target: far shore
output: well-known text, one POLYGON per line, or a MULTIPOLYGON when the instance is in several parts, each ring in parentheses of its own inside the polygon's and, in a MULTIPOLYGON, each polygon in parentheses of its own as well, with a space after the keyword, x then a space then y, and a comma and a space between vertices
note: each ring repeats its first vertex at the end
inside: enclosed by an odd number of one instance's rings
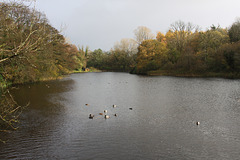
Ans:
POLYGON ((198 72, 200 73, 192 72, 187 72, 171 71, 157 70, 155 71, 151 71, 147 72, 146 76, 147 75, 152 76, 167 76, 184 77, 190 77, 194 78, 195 77, 200 77, 198 78, 202 77, 217 78, 223 78, 236 79, 240 79, 240 73, 232 72, 204 72, 202 73, 198 72))
MULTIPOLYGON (((201 73, 189 72, 171 71, 161 70, 158 70, 154 71, 149 71, 145 74, 143 75, 150 76, 166 76, 179 77, 204 78, 221 78, 236 79, 240 79, 240 73, 228 72, 229 73, 223 72, 209 72, 201 73)), ((105 70, 100 70, 92 67, 85 71, 80 70, 76 71, 76 70, 71 72, 67 75, 65 75, 57 77, 49 77, 40 79, 36 81, 31 81, 27 82, 19 83, 14 84, 10 83, 2 85, 3 88, 6 88, 13 85, 25 84, 42 82, 51 81, 64 78, 65 77, 71 74, 81 73, 98 72, 109 72, 105 70)), ((113 70, 112 72, 114 72, 113 70)), ((137 75, 139 75, 138 73, 137 75)))

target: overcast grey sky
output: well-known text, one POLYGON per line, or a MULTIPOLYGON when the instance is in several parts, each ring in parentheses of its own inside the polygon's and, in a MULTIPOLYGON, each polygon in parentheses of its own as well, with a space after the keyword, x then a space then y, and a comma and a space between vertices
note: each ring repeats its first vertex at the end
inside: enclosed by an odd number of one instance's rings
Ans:
POLYGON ((204 30, 212 25, 219 25, 222 27, 229 27, 234 22, 237 17, 240 17, 240 0, 37 0, 36 8, 46 14, 49 20, 51 25, 58 29, 62 26, 66 26, 63 34, 70 39, 70 42, 78 46, 79 45, 89 46, 91 50, 100 48, 106 51, 113 47, 114 43, 121 40, 123 38, 134 38, 133 30, 140 26, 145 26, 151 29, 155 34, 158 30, 164 33, 169 29, 170 24, 176 21, 180 20, 198 25, 204 30))

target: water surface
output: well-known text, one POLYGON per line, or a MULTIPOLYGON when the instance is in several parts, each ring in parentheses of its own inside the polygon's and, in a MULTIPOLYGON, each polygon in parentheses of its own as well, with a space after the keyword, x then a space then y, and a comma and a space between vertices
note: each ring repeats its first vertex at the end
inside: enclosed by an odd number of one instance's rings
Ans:
POLYGON ((64 79, 55 81, 19 86, 17 90, 12 91, 20 104, 25 104, 30 101, 30 105, 25 111, 21 118, 20 128, 5 138, 9 139, 8 144, 0 144, 0 159, 104 159, 182 159, 239 159, 240 153, 240 80, 235 80, 208 78, 193 78, 157 77, 140 76, 123 73, 113 73, 94 73, 74 74, 64 79), (103 112, 106 109, 110 119, 105 120, 99 113, 103 112), (90 113, 95 115, 94 119, 88 119, 90 113), (114 103, 118 106, 115 108, 111 107, 114 103), (200 121, 200 125, 196 126, 196 121, 200 121), (116 112, 117 117, 113 116, 116 112))

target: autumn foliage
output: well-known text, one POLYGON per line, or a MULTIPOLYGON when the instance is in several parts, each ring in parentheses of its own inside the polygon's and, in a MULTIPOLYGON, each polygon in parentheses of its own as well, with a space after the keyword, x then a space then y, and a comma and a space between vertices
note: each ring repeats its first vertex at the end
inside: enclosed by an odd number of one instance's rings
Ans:
POLYGON ((190 23, 186 23, 181 21, 178 21, 170 25, 170 29, 166 33, 158 32, 155 39, 151 36, 153 35, 149 28, 141 26, 134 30, 135 39, 128 40, 124 39, 119 42, 109 52, 104 52, 100 49, 90 53, 87 66, 109 71, 125 71, 140 74, 147 74, 153 71, 157 71, 154 73, 172 73, 169 75, 199 75, 197 76, 211 75, 215 76, 218 72, 220 76, 229 77, 227 73, 231 73, 231 77, 239 77, 240 53, 239 45, 240 35, 240 21, 234 22, 230 28, 223 28, 213 25, 205 31, 199 30, 199 27, 190 23))
POLYGON ((230 72, 238 76, 240 60, 240 51, 238 37, 240 38, 238 34, 238 29, 240 30, 240 24, 235 22, 230 29, 224 29, 220 27, 212 26, 206 31, 199 31, 197 27, 192 25, 189 23, 187 24, 181 21, 171 24, 171 29, 164 35, 163 33, 159 32, 156 37, 156 40, 150 40, 144 41, 140 44, 138 48, 137 59, 137 73, 146 74, 150 71, 156 70, 161 71, 177 73, 184 73, 183 75, 190 73, 201 75, 208 73, 225 73, 225 75, 230 72), (233 31, 237 35, 231 35, 233 31), (235 39, 234 43, 231 39, 235 39), (234 27, 234 30, 231 28, 234 27))
POLYGON ((144 40, 138 48, 137 59, 137 73, 144 73, 149 70, 151 70, 158 69, 162 67, 165 62, 166 64, 167 56, 167 48, 165 43, 164 42, 160 42, 156 40, 144 40))
POLYGON ((71 44, 66 43, 65 39, 59 32, 59 31, 50 25, 45 15, 30 8, 22 3, 1 3, 0 10, 0 38, 0 80, 2 85, 8 83, 12 84, 38 81, 57 78, 74 70, 74 69, 81 68, 81 62, 85 60, 81 58, 81 54, 77 47, 71 44))
POLYGON ((72 72, 73 70, 80 69, 85 66, 86 68, 86 53, 79 49, 74 45, 66 43, 64 36, 61 35, 59 31, 50 25, 45 15, 21 3, 13 2, 1 2, 0 5, 0 132, 10 129, 16 129, 15 125, 23 107, 18 105, 11 93, 8 87, 14 84, 19 84, 39 81, 52 80, 72 72))

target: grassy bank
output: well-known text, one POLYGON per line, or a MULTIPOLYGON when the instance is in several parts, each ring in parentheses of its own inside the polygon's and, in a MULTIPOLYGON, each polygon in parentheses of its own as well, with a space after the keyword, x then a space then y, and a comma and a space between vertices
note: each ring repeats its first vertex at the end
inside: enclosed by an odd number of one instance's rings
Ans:
POLYGON ((151 71, 147 72, 147 75, 154 76, 168 76, 185 77, 215 77, 222 78, 239 79, 240 77, 240 73, 234 72, 193 72, 179 71, 175 70, 177 71, 161 70, 157 70, 155 71, 151 71))
POLYGON ((68 73, 69 74, 53 77, 54 76, 50 77, 52 76, 46 77, 42 77, 33 81, 25 81, 21 83, 17 83, 7 82, 3 80, 3 77, 2 80, 0 76, 0 87, 3 89, 10 87, 13 85, 23 84, 34 83, 49 81, 51 81, 61 79, 73 73, 80 73, 95 72, 103 72, 100 70, 92 67, 90 68, 89 69, 85 71, 81 70, 75 70, 68 73))

